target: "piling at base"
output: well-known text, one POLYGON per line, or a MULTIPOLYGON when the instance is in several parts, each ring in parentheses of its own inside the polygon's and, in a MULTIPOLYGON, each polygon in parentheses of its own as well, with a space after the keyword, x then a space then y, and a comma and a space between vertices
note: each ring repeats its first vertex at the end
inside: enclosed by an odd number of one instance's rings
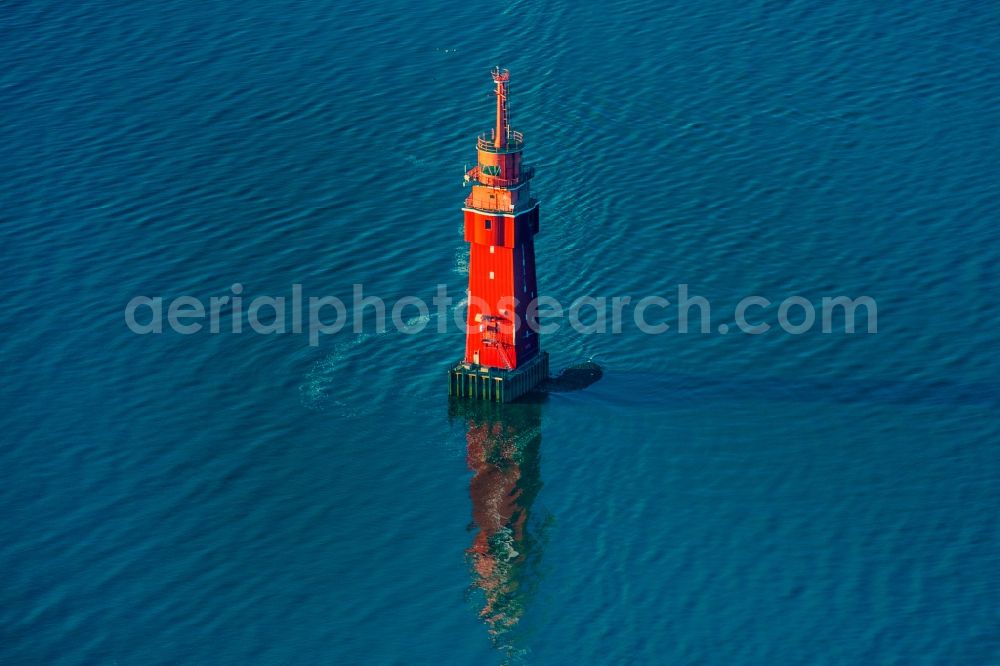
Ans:
POLYGON ((461 362, 449 370, 449 395, 501 403, 511 402, 527 393, 548 377, 549 367, 549 360, 547 352, 540 352, 536 357, 524 365, 514 370, 507 370, 461 362))

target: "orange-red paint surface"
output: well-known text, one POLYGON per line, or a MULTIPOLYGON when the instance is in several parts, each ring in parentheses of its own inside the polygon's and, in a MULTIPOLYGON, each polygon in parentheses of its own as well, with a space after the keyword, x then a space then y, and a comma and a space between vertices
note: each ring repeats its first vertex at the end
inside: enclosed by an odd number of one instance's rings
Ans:
POLYGON ((508 71, 497 68, 492 73, 496 88, 496 126, 488 133, 483 133, 477 140, 478 164, 466 173, 466 182, 472 185, 465 202, 464 219, 465 240, 470 243, 468 327, 465 362, 505 369, 514 369, 539 354, 538 334, 525 324, 528 304, 538 297, 533 237, 539 230, 538 202, 530 195, 530 182, 535 170, 522 164, 523 135, 509 128, 507 101, 510 76, 508 71))

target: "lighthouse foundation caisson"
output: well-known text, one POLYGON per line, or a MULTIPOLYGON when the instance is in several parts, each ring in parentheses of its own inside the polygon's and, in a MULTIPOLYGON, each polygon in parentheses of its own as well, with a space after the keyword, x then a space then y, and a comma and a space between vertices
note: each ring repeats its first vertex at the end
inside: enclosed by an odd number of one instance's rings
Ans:
POLYGON ((548 354, 541 351, 538 332, 527 323, 528 306, 537 296, 534 236, 539 232, 539 202, 529 191, 534 168, 522 163, 523 135, 509 127, 508 101, 509 71, 495 68, 492 72, 496 98, 496 120, 494 128, 477 137, 477 164, 465 173, 465 185, 472 187, 463 207, 465 240, 470 245, 466 347, 464 359, 449 370, 449 395, 498 402, 510 402, 526 394, 548 377, 548 354))
POLYGON ((515 370, 508 370, 462 362, 449 369, 449 395, 462 398, 469 398, 501 403, 511 402, 523 396, 549 377, 549 360, 547 352, 541 352, 530 361, 515 370))

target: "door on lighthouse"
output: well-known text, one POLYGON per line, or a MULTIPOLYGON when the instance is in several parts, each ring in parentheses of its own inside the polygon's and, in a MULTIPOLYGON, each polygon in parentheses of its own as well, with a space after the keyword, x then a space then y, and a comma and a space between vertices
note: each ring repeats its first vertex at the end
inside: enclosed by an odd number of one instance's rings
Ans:
POLYGON ((473 355, 473 360, 474 364, 479 365, 479 351, 475 351, 473 355))

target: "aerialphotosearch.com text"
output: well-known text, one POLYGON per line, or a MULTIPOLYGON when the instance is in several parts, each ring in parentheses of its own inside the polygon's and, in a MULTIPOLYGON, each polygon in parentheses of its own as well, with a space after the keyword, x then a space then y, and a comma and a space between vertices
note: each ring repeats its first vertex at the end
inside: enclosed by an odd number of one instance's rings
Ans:
POLYGON ((186 295, 167 300, 162 297, 138 295, 125 305, 124 318, 129 331, 142 335, 163 333, 168 330, 181 335, 253 332, 260 335, 306 334, 309 346, 318 346, 322 337, 348 329, 358 333, 370 330, 385 332, 390 325, 403 334, 422 334, 436 318, 435 331, 445 333, 451 325, 464 332, 485 316, 507 320, 515 329, 527 325, 540 334, 553 333, 566 323, 580 334, 621 334, 628 326, 648 335, 675 333, 763 335, 773 331, 797 336, 817 329, 824 334, 842 333, 854 334, 859 328, 870 334, 877 333, 877 303, 873 297, 823 296, 812 300, 796 294, 777 301, 760 295, 749 295, 736 302, 729 320, 713 324, 713 304, 705 297, 691 293, 687 284, 678 284, 672 299, 664 295, 624 296, 580 296, 566 306, 553 297, 543 296, 523 302, 512 299, 491 304, 463 294, 458 300, 448 294, 447 285, 439 284, 430 302, 416 296, 406 296, 388 303, 376 295, 366 294, 362 284, 354 284, 349 300, 330 295, 304 297, 301 283, 292 284, 290 296, 245 296, 243 284, 234 283, 226 294, 202 298, 186 295))

